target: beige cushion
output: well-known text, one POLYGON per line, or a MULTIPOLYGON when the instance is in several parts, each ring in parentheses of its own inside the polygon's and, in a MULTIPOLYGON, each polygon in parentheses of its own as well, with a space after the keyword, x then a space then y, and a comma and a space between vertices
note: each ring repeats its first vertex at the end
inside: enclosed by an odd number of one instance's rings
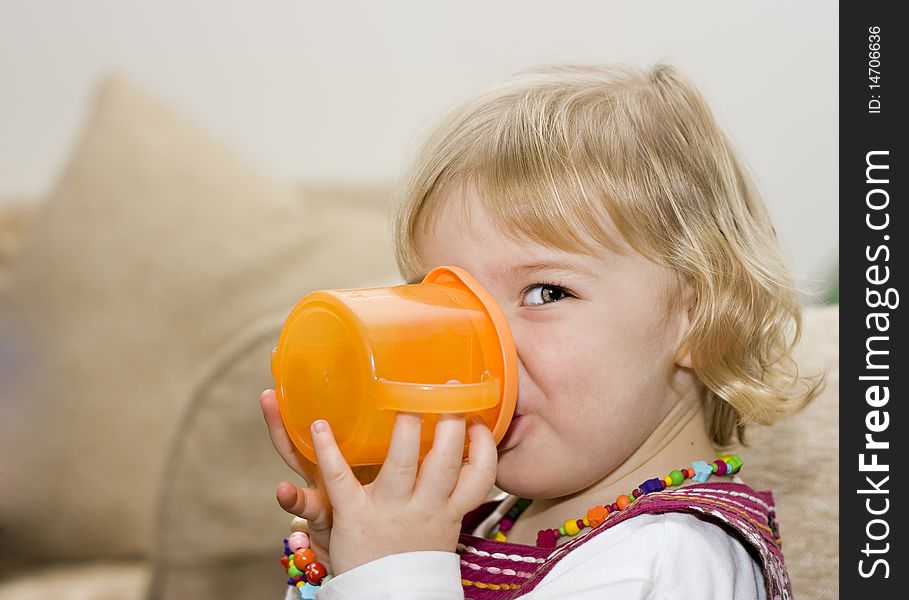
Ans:
MULTIPOLYGON (((386 279, 393 270, 390 253, 383 263, 380 251, 343 238, 343 226, 327 232, 325 224, 299 203, 293 194, 262 179, 234 155, 129 82, 114 77, 102 86, 83 134, 53 193, 33 219, 0 303, 0 395, 3 399, 0 439, 0 526, 3 536, 0 558, 46 559, 51 547, 55 559, 144 555, 151 547, 169 452, 201 389, 220 374, 263 320, 286 312, 310 288, 386 279), (373 272, 352 268, 365 257, 373 272)), ((257 399, 245 392, 234 401, 254 407, 257 399)), ((261 370, 267 374, 268 358, 261 356, 261 370)), ((272 510, 274 504, 263 499, 262 511, 272 510)), ((207 423, 217 429, 225 421, 207 423)))
POLYGON ((839 340, 839 306, 809 306, 804 310, 803 335, 795 353, 802 374, 826 372, 826 386, 818 397, 805 409, 788 420, 769 428, 754 428, 747 436, 751 446, 741 451, 744 464, 742 475, 749 484, 759 489, 768 489, 774 492, 786 563, 793 583, 794 596, 802 600, 818 600, 838 597, 838 508, 839 340))

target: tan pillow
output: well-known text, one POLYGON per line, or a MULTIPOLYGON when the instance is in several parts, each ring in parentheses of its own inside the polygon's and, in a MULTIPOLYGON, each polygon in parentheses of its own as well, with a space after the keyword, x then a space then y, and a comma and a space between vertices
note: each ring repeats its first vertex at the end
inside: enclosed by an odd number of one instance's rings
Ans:
MULTIPOLYGON (((295 196, 261 178, 230 152, 126 80, 114 78, 103 84, 81 139, 54 192, 35 217, 0 303, 0 428, 0 557, 55 559, 144 555, 150 549, 169 451, 199 389, 236 349, 231 345, 265 316, 286 313, 312 282, 330 286, 348 281, 343 270, 367 251, 326 251, 322 245, 338 241, 310 218, 295 196)), ((241 397, 236 401, 255 405, 256 398, 241 397)))
POLYGON ((808 306, 804 311, 802 337, 795 354, 801 373, 808 374, 826 372, 826 385, 820 395, 799 414, 773 427, 749 430, 747 438, 751 445, 740 452, 744 461, 742 477, 755 488, 773 490, 783 542, 783 552, 793 585, 794 597, 806 600, 838 598, 838 538, 839 506, 837 476, 838 470, 839 380, 839 306, 808 306))

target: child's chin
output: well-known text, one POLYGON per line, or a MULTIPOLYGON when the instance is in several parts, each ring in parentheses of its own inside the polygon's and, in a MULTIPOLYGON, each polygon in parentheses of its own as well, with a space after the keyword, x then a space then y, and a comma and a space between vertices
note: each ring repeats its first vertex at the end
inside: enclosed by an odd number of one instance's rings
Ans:
POLYGON ((522 448, 518 446, 500 454, 498 463, 496 485, 499 489, 522 497, 535 498, 541 498, 552 497, 548 478, 540 468, 539 460, 531 456, 529 452, 521 452, 522 448))
POLYGON ((578 480, 577 474, 567 473, 561 468, 554 466, 548 469, 537 453, 529 452, 527 448, 517 447, 500 455, 497 472, 496 487, 503 491, 522 497, 536 499, 549 499, 562 497, 580 491, 587 483, 578 480))

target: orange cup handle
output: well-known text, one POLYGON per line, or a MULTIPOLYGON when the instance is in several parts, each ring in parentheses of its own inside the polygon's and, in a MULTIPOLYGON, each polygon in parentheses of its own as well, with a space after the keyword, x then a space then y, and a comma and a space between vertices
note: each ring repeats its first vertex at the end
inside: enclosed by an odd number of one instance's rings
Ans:
POLYGON ((377 407, 403 412, 424 413, 472 413, 493 408, 499 403, 501 384, 500 379, 487 372, 479 383, 423 384, 390 381, 381 378, 376 380, 377 407))

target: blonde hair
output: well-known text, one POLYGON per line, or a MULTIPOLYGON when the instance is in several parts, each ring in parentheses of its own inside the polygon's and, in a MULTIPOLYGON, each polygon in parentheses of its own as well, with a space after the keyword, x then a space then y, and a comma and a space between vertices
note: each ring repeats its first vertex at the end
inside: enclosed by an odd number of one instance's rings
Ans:
POLYGON ((755 188, 698 91, 673 68, 661 63, 648 70, 625 65, 543 67, 522 72, 455 110, 428 139, 398 200, 394 234, 396 259, 404 280, 414 282, 425 272, 415 241, 416 222, 422 215, 428 227, 447 199, 473 186, 480 191, 486 213, 500 231, 515 239, 524 238, 568 252, 598 255, 598 244, 622 253, 616 234, 642 256, 670 268, 676 275, 665 296, 667 309, 678 308, 684 284, 690 285, 696 296, 690 327, 677 352, 690 350, 695 372, 706 387, 704 399, 710 436, 717 446, 726 447, 743 438, 745 423, 767 424, 807 403, 819 390, 823 379, 801 377, 790 353, 801 334, 801 313, 792 279, 782 257, 771 220, 755 188), (605 229, 610 219, 618 232, 605 229))

